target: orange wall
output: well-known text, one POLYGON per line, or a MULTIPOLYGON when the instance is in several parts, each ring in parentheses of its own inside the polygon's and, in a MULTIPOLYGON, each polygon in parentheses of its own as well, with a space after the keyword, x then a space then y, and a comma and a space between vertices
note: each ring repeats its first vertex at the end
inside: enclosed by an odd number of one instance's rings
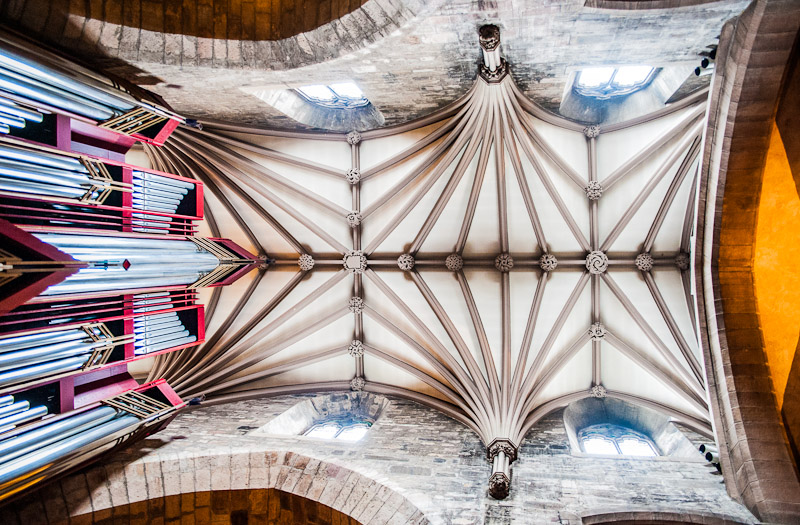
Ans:
POLYGON ((800 202, 782 140, 778 128, 774 125, 765 167, 757 224, 754 268, 757 302, 767 356, 779 410, 782 408, 787 382, 797 346, 800 332, 800 233, 800 202))

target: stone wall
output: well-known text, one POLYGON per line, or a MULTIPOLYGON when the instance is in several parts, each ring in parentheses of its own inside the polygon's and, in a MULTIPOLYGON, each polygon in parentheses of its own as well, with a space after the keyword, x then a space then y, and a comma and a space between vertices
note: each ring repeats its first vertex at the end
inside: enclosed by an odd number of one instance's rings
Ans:
POLYGON ((511 496, 500 502, 486 496, 489 468, 484 447, 473 432, 438 412, 409 401, 393 399, 362 442, 348 443, 307 438, 257 435, 252 432, 308 396, 298 395, 238 402, 186 411, 166 429, 113 458, 46 488, 17 504, 5 508, 7 525, 44 523, 40 516, 52 516, 67 503, 69 514, 99 513, 114 505, 197 490, 254 488, 259 462, 276 466, 267 470, 265 484, 315 499, 364 523, 428 521, 434 524, 580 523, 580 516, 606 512, 638 510, 724 516, 749 523, 753 519, 746 509, 726 496, 721 476, 703 460, 641 459, 603 459, 572 454, 560 410, 549 415, 530 431, 520 450, 520 459, 514 464, 511 496), (324 491, 325 476, 340 477, 338 466, 353 472, 357 478, 324 491), (300 461, 296 458, 312 458, 301 462, 304 474, 287 474, 287 465, 300 461), (299 479, 307 479, 301 491, 299 479), (401 516, 390 522, 393 513, 401 516))
MULTIPOLYGON (((106 19, 104 10, 72 7, 91 3, 41 0, 0 0, 0 21, 66 51, 92 58, 97 64, 141 84, 147 84, 179 112, 191 117, 273 127, 302 127, 266 103, 238 88, 282 89, 309 84, 354 81, 384 117, 388 126, 426 115, 460 97, 474 84, 481 55, 477 40, 477 28, 488 22, 501 27, 502 52, 511 66, 513 76, 527 96, 549 110, 557 111, 567 80, 574 71, 584 67, 608 64, 642 64, 684 67, 687 77, 700 60, 699 52, 716 43, 722 23, 739 13, 749 3, 745 0, 714 2, 675 9, 625 11, 585 8, 585 0, 559 0, 516 2, 509 0, 371 0, 351 12, 317 28, 279 41, 249 40, 216 33, 213 37, 187 35, 166 27, 164 31, 141 29, 141 21, 116 23, 106 19)), ((102 0, 93 0, 90 5, 103 5, 102 0)))
POLYGON ((698 217, 705 217, 705 224, 696 237, 695 258, 696 280, 704 292, 701 297, 699 324, 716 433, 721 449, 721 464, 732 495, 743 500, 761 520, 780 523, 797 523, 800 518, 800 483, 787 446, 785 433, 776 403, 760 320, 753 269, 763 171, 785 68, 800 26, 800 5, 794 0, 759 0, 752 3, 736 22, 725 26, 720 40, 711 97, 699 196, 698 217))

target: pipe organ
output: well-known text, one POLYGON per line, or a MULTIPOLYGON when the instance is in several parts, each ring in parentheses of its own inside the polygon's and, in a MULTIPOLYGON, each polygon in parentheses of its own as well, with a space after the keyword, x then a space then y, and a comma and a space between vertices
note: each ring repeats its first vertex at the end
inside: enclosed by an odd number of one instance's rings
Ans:
POLYGON ((130 93, 118 88, 113 80, 96 74, 43 49, 34 50, 20 37, 4 33, 0 38, 0 134, 10 134, 15 130, 22 130, 32 125, 42 124, 46 117, 53 114, 67 115, 77 120, 95 125, 113 133, 156 144, 162 144, 173 130, 184 121, 181 117, 151 102, 135 97, 130 93))
POLYGON ((204 309, 198 302, 198 288, 228 285, 255 267, 258 258, 227 239, 197 237, 198 222, 203 219, 203 187, 199 181, 125 163, 125 152, 138 141, 160 145, 183 118, 116 86, 114 82, 44 50, 33 50, 19 37, 0 33, 0 503, 81 466, 118 447, 163 428, 185 404, 163 379, 140 385, 128 371, 129 363, 166 352, 195 351, 205 338, 204 309))

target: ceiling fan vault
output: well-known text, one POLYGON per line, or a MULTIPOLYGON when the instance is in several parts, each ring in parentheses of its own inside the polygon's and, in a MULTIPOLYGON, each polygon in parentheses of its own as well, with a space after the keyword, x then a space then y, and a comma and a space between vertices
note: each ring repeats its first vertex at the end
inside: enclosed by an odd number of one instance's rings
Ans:
POLYGON ((224 293, 214 288, 208 307, 210 335, 202 352, 178 352, 157 358, 150 375, 167 378, 181 395, 224 399, 348 388, 404 396, 437 408, 478 433, 493 465, 488 489, 495 498, 507 497, 518 447, 535 422, 553 409, 586 397, 611 397, 658 410, 696 431, 710 435, 710 419, 696 333, 689 267, 702 128, 707 92, 699 92, 649 115, 613 125, 585 127, 541 110, 522 95, 499 52, 499 31, 481 31, 484 62, 473 88, 461 99, 433 115, 405 125, 347 135, 249 130, 221 124, 211 131, 177 130, 168 145, 145 149, 154 167, 202 180, 207 190, 206 215, 211 233, 246 243, 263 256, 262 269, 249 281, 224 293))

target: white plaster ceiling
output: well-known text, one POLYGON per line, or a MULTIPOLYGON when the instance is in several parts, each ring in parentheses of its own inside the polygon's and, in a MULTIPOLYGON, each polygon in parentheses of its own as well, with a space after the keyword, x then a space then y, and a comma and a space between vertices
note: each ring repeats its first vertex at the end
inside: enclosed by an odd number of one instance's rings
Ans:
POLYGON ((502 436, 517 443, 538 417, 551 408, 591 394, 593 385, 602 385, 610 395, 659 409, 697 429, 710 429, 703 385, 691 368, 702 361, 695 336, 689 274, 674 264, 677 254, 688 251, 693 212, 699 131, 705 105, 703 98, 657 117, 604 129, 596 139, 588 138, 580 126, 550 117, 546 123, 508 78, 493 85, 479 79, 451 117, 419 127, 409 125, 390 132, 366 132, 358 147, 351 147, 342 135, 252 133, 218 130, 200 132, 180 130, 165 148, 147 149, 154 166, 188 175, 199 174, 225 189, 206 187, 207 213, 216 225, 208 233, 228 237, 274 261, 265 272, 253 272, 221 293, 208 326, 208 337, 223 326, 224 335, 199 350, 158 359, 150 374, 165 374, 182 395, 254 395, 348 387, 353 377, 364 376, 366 390, 404 395, 440 408, 477 431, 485 443, 502 436), (369 262, 364 274, 349 273, 342 267, 343 252, 363 249, 369 262), (611 262, 605 274, 590 275, 583 259, 593 250, 604 250, 611 262), (500 252, 509 252, 516 263, 508 274, 495 269, 494 259, 500 252), (591 180, 599 180, 605 191, 598 201, 588 199, 583 187, 591 180), (447 270, 444 257, 455 252, 464 256, 463 273, 447 270), (652 272, 640 272, 633 260, 644 251, 656 260, 652 272), (553 272, 543 272, 538 261, 543 252, 555 255, 560 263, 553 272), (611 335, 593 343, 587 333, 593 322, 601 322, 611 335), (417 263, 411 272, 399 270, 396 258, 410 252, 417 263), (351 358, 346 349, 355 338, 367 345, 363 357, 351 358), (364 178, 354 187, 344 179, 354 160, 364 178), (538 239, 521 187, 526 188, 541 227, 538 239), (315 259, 314 269, 303 273, 296 264, 302 252, 315 259), (365 215, 360 226, 351 229, 344 216, 353 209, 365 215), (347 303, 356 294, 367 304, 363 313, 352 314, 347 303), (410 156, 403 153, 443 129, 442 136, 410 156), (224 342, 249 322, 254 325, 229 349, 224 342), (657 216, 663 221, 649 248, 645 244, 657 216), (472 191, 475 207, 471 228, 464 228, 472 191), (608 179, 638 157, 634 168, 608 179), (540 308, 529 325, 538 290, 540 308), (269 310, 263 321, 251 321, 265 307, 269 310), (669 193, 675 199, 658 213, 669 193), (291 155, 289 161, 278 159, 275 152, 291 155), (374 170, 390 159, 391 168, 374 170), (529 351, 523 342, 529 328, 529 351), (252 283, 254 292, 242 302, 252 283), (274 300, 288 286, 289 294, 274 300))

